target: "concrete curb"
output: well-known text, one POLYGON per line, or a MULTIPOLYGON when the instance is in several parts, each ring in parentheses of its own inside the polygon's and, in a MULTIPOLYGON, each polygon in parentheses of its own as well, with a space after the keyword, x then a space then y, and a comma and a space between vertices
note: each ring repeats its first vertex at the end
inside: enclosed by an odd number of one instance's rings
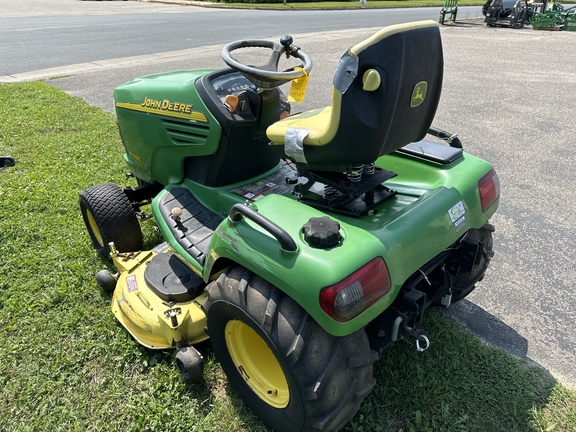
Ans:
POLYGON ((12 83, 34 81, 59 77, 64 77, 84 72, 89 72, 101 69, 110 69, 154 62, 161 60, 176 60, 194 55, 213 52, 222 48, 220 44, 200 47, 177 51, 112 59, 83 63, 39 70, 10 75, 0 76, 0 83, 12 83))

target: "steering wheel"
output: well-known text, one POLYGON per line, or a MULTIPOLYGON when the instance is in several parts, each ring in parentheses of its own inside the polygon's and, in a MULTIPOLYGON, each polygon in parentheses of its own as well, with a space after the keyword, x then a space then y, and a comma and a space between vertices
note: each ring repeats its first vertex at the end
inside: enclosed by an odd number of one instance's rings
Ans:
POLYGON ((295 79, 301 78, 310 72, 312 68, 312 62, 306 53, 296 46, 292 44, 293 40, 292 36, 284 36, 280 39, 280 43, 264 40, 243 40, 232 42, 223 47, 222 52, 222 58, 227 65, 241 73, 251 82, 264 89, 270 89, 278 86, 295 79), (268 48, 272 50, 270 58, 266 64, 262 66, 252 66, 241 63, 232 57, 231 53, 238 49, 251 47, 262 48, 268 48), (282 71, 277 70, 279 61, 282 54, 300 59, 304 64, 300 67, 307 72, 293 68, 282 71))

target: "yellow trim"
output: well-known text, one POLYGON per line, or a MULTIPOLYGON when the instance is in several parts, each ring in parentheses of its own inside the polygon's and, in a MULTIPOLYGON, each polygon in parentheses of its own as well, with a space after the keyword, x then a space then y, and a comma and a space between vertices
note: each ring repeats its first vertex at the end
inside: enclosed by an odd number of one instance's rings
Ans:
POLYGON ((374 69, 368 69, 364 74, 362 78, 363 88, 364 91, 374 91, 378 89, 381 83, 381 79, 380 75, 378 71, 374 69))
POLYGON ((356 45, 350 48, 350 50, 353 54, 358 55, 364 50, 382 40, 395 34, 402 32, 424 28, 433 27, 437 26, 436 22, 431 20, 424 20, 408 23, 400 24, 388 26, 379 31, 371 37, 356 45))
POLYGON ((93 235, 100 245, 100 246, 104 246, 104 244, 102 236, 98 226, 92 213, 88 209, 87 212, 87 217, 90 229, 91 229, 93 235))
POLYGON ((255 394, 265 403, 275 408, 281 409, 286 407, 290 400, 290 393, 286 378, 278 361, 264 340, 249 326, 239 320, 233 320, 226 323, 225 334, 226 343, 231 358, 242 377, 255 394))
POLYGON ((141 104, 133 103, 117 103, 116 106, 122 108, 142 112, 161 115, 178 118, 205 123, 209 122, 205 114, 199 111, 193 111, 190 113, 183 113, 171 111, 159 108, 146 107, 142 107, 141 104))

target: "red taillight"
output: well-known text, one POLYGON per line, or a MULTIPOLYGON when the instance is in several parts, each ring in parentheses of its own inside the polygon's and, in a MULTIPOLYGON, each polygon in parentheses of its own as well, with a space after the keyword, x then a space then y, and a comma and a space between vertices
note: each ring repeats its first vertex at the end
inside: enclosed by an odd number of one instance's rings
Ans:
POLYGON ((330 317, 337 321, 342 322, 349 321, 372 305, 390 291, 390 279, 388 271, 384 262, 381 258, 376 258, 350 276, 335 285, 322 289, 320 293, 320 306, 330 317))
POLYGON ((481 200, 482 212, 484 212, 497 200, 500 195, 500 184, 498 176, 493 168, 489 173, 484 176, 478 183, 478 188, 481 200))

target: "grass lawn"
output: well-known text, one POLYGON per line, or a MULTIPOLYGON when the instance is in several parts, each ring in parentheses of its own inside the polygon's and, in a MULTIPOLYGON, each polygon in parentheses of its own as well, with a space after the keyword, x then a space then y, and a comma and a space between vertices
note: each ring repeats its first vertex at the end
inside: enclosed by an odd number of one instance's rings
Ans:
MULTIPOLYGON (((18 164, 0 171, 0 391, 0 430, 5 431, 252 431, 266 430, 231 389, 208 344, 200 347, 207 361, 203 379, 190 385, 183 382, 176 368, 172 351, 153 352, 140 347, 116 322, 110 310, 110 295, 101 292, 92 276, 106 265, 92 248, 78 209, 78 192, 91 185, 109 181, 126 184, 122 151, 113 116, 43 83, 0 84, 0 155, 12 155, 18 164)), ((412 341, 402 341, 385 351, 374 369, 377 384, 345 431, 576 431, 576 394, 549 377, 544 371, 481 343, 453 320, 436 311, 429 312, 424 323, 433 345, 424 353, 417 353, 412 341)), ((147 247, 160 240, 152 220, 144 224, 147 247)))

